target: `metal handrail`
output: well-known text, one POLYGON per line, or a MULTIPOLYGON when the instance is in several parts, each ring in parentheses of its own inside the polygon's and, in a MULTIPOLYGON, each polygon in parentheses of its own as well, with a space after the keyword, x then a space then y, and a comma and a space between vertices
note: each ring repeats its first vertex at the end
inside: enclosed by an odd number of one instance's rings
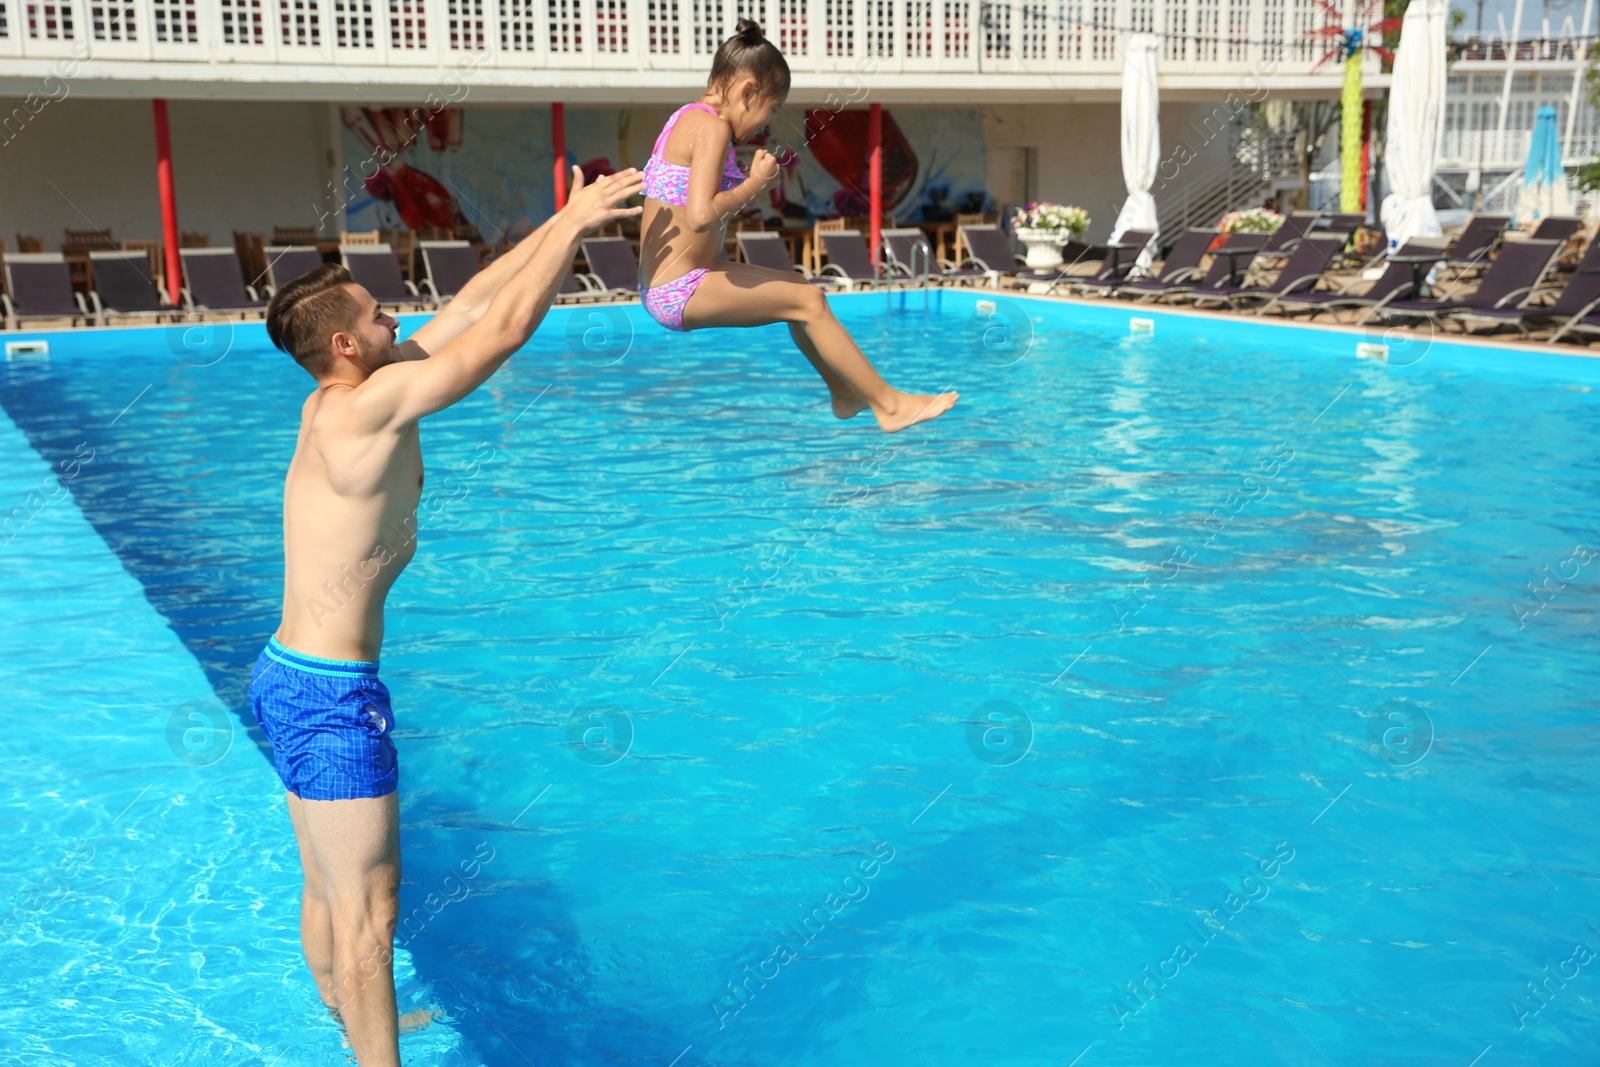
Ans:
MULTIPOLYGON (((912 245, 909 263, 905 265, 907 273, 908 287, 911 279, 919 277, 916 272, 916 265, 920 254, 923 266, 920 277, 925 299, 924 304, 925 313, 930 309, 929 294, 932 271, 932 250, 925 242, 918 242, 912 245)), ((886 274, 886 309, 892 311, 893 269, 897 262, 891 255, 886 274)))

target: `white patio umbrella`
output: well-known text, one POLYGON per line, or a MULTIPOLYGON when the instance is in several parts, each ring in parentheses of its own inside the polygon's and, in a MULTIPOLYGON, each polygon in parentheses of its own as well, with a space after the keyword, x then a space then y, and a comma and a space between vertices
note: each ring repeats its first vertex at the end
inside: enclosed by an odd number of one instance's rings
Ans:
POLYGON ((1442 232, 1431 200, 1443 128, 1446 88, 1446 48, 1447 0, 1412 0, 1405 13, 1391 80, 1386 137, 1386 171, 1391 192, 1383 201, 1379 215, 1387 235, 1391 254, 1408 239, 1421 236, 1440 236, 1442 232))
MULTIPOLYGON (((1158 225, 1156 204, 1150 190, 1156 177, 1160 159, 1159 108, 1157 84, 1160 38, 1152 34, 1133 34, 1126 45, 1121 101, 1121 160, 1128 196, 1113 227, 1111 241, 1118 241, 1124 232, 1131 229, 1156 230, 1158 225)), ((1148 268, 1155 252, 1153 239, 1137 258, 1138 269, 1148 268)))

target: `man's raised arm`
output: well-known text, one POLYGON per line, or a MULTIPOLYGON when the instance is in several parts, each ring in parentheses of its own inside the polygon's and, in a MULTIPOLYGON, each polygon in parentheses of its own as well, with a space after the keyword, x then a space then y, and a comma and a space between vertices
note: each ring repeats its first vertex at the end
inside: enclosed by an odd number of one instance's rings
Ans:
POLYGON ((641 191, 642 175, 633 169, 600 178, 590 186, 582 186, 581 175, 575 176, 574 190, 565 207, 537 231, 483 272, 471 283, 487 282, 482 290, 494 293, 475 320, 424 360, 398 362, 378 369, 362 386, 351 412, 370 425, 400 426, 456 403, 488 379, 512 353, 524 346, 550 307, 569 269, 581 238, 609 222, 639 215, 643 209, 618 206, 641 191))

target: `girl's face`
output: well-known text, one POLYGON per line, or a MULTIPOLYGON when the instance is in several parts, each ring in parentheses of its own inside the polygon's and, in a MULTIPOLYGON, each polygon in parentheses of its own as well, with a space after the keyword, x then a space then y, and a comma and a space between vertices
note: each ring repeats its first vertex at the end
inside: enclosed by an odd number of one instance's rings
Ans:
POLYGON ((748 142, 768 127, 772 117, 783 105, 784 100, 763 95, 753 78, 745 77, 735 82, 727 96, 728 102, 722 113, 732 126, 734 141, 739 142, 748 142))

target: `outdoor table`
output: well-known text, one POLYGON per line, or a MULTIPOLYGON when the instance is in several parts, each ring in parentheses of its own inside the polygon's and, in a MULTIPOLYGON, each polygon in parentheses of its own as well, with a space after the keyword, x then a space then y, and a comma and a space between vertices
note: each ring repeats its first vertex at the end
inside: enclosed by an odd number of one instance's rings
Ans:
POLYGON ((1253 258, 1262 249, 1258 246, 1247 248, 1231 248, 1224 247, 1213 250, 1213 254, 1227 257, 1229 261, 1229 268, 1225 284, 1230 287, 1237 284, 1236 279, 1239 273, 1237 260, 1240 255, 1247 255, 1253 258))
POLYGON ((1421 299, 1426 272, 1425 268, 1447 259, 1446 254, 1442 251, 1431 253, 1416 253, 1402 256, 1398 255, 1389 257, 1389 262, 1410 265, 1413 276, 1412 299, 1421 299))
POLYGON ((1116 242, 1108 242, 1104 247, 1111 253, 1111 266, 1110 277, 1117 277, 1120 269, 1120 255, 1122 251, 1137 249, 1141 250, 1146 246, 1138 243, 1120 241, 1116 242))

